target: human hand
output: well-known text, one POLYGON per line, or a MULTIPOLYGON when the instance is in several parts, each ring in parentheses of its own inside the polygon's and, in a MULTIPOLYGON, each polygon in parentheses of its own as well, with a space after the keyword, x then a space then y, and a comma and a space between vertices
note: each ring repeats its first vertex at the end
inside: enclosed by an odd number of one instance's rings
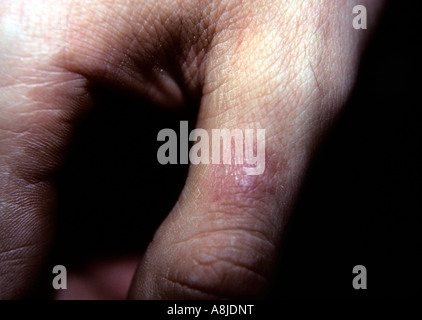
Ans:
POLYGON ((148 99, 158 107, 182 108, 188 99, 200 99, 197 127, 209 130, 222 128, 237 129, 265 129, 265 171, 260 175, 245 175, 238 165, 191 165, 186 185, 176 205, 159 229, 145 254, 132 283, 130 298, 191 298, 260 296, 266 290, 288 216, 313 151, 325 130, 339 112, 353 85, 360 53, 367 39, 367 32, 352 29, 352 7, 364 3, 373 18, 382 1, 327 0, 323 1, 210 1, 198 4, 190 1, 147 1, 30 1, 4 1, 0 8, 0 65, 2 72, 0 80, 0 208, 1 212, 0 255, 0 297, 5 298, 20 298, 36 279, 51 246, 54 207, 52 178, 59 167, 77 121, 89 110, 91 103, 90 84, 102 81, 132 91, 148 99))

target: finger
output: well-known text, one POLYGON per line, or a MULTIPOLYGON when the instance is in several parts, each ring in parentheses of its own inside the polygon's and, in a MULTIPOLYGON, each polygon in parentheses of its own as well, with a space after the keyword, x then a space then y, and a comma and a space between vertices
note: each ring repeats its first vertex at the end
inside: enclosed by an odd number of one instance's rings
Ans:
MULTIPOLYGON (((175 207, 157 232, 135 276, 130 296, 134 298, 232 298, 261 296, 267 290, 285 226, 308 162, 321 134, 338 110, 351 88, 358 54, 352 48, 359 45, 359 39, 351 36, 349 19, 342 20, 337 17, 338 10, 351 10, 351 2, 341 2, 338 6, 330 1, 326 6, 292 3, 287 11, 275 6, 251 5, 245 15, 230 16, 230 29, 216 36, 205 64, 203 93, 197 127, 204 129, 208 136, 202 130, 201 141, 209 139, 209 164, 191 165, 186 185, 175 207), (238 164, 224 164, 214 160, 214 129, 239 130, 245 138, 247 129, 253 129, 257 140, 251 149, 256 153, 260 153, 259 129, 265 129, 265 162, 256 164, 266 169, 254 171, 247 169, 245 153, 238 164), (334 28, 325 21, 339 22, 334 28)), ((238 154, 235 144, 226 147, 234 159, 238 154)), ((246 140, 241 138, 244 148, 248 148, 246 140)))
MULTIPOLYGON (((50 62, 50 58, 59 48, 59 31, 45 28, 42 8, 26 6, 17 2, 3 2, 0 20, 1 37, 0 54, 1 58, 0 65, 1 72, 0 85, 0 195, 0 298, 16 298, 25 294, 33 287, 41 271, 41 265, 46 256, 53 229, 51 212, 54 207, 54 192, 50 177, 60 163, 63 151, 71 131, 71 125, 82 107, 88 103, 85 93, 85 80, 81 77, 66 71, 50 62), (32 18, 39 19, 37 25, 39 29, 33 28, 33 22, 23 17, 30 10, 32 18), (48 36, 41 33, 50 30, 48 36)), ((53 8, 45 7, 57 20, 60 5, 53 8)), ((60 26, 60 21, 53 19, 48 22, 60 26)))
POLYGON ((132 90, 160 105, 179 106, 183 98, 169 75, 159 69, 155 49, 159 50, 157 32, 165 38, 159 41, 166 46, 170 37, 164 34, 161 20, 176 10, 170 6, 161 7, 154 1, 139 2, 109 1, 95 1, 88 4, 83 1, 31 1, 3 1, 0 6, 0 67, 1 71, 0 88, 0 299, 24 297, 34 286, 41 273, 52 272, 42 268, 48 254, 53 231, 54 193, 53 176, 63 159, 63 155, 78 121, 89 110, 91 103, 89 85, 98 81, 132 90))

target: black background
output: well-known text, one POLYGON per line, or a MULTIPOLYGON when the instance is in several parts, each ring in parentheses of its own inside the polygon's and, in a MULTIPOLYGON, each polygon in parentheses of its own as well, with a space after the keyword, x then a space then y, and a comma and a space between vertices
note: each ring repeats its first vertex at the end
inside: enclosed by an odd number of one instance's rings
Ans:
POLYGON ((421 8, 417 1, 388 1, 381 24, 362 61, 358 82, 348 106, 320 149, 310 170, 290 226, 284 249, 276 293, 278 297, 335 298, 410 298, 421 294, 422 217, 422 171, 421 82, 421 19, 418 14, 421 8), (368 289, 356 291, 352 288, 353 268, 357 264, 365 265, 368 273, 368 289))
MULTIPOLYGON (((364 56, 355 90, 345 110, 317 153, 309 172, 286 234, 281 251, 279 271, 270 298, 357 298, 409 298, 421 294, 421 220, 422 206, 421 125, 420 79, 422 75, 420 38, 421 22, 419 1, 388 1, 381 24, 364 56), (360 263, 368 269, 368 290, 354 290, 352 286, 352 268, 360 263)), ((195 120, 194 107, 178 113, 156 110, 146 102, 129 94, 98 86, 92 88, 97 106, 81 125, 69 154, 69 160, 57 176, 59 212, 57 216, 58 228, 55 241, 55 252, 51 264, 63 264, 73 269, 84 268, 86 262, 100 256, 113 255, 117 257, 125 253, 143 251, 156 228, 172 207, 183 185, 188 166, 160 166, 156 159, 157 142, 156 135, 160 129, 167 127, 177 130, 181 119, 195 120)))

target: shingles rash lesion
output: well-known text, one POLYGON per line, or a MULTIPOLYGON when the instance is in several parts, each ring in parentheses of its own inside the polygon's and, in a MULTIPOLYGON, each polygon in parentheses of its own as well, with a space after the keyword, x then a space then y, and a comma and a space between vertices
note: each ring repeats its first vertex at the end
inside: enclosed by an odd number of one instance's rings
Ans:
POLYGON ((288 161, 280 161, 280 156, 274 156, 274 152, 267 145, 266 149, 265 166, 264 174, 256 175, 246 175, 243 164, 233 164, 229 165, 223 164, 212 164, 202 166, 204 173, 202 177, 206 183, 202 183, 202 193, 205 198, 204 200, 212 206, 221 207, 234 207, 238 206, 240 209, 248 207, 252 208, 259 207, 266 209, 277 206, 277 198, 280 198, 280 193, 283 183, 283 176, 288 170, 288 161))

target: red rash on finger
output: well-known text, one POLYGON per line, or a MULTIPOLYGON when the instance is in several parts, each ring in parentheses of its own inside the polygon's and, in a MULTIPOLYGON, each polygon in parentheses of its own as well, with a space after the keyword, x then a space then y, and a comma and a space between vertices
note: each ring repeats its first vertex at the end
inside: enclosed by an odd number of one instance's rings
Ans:
POLYGON ((263 173, 258 175, 248 175, 245 171, 245 164, 233 164, 229 165, 221 164, 211 165, 206 174, 206 179, 207 183, 202 186, 207 189, 203 192, 209 195, 209 199, 211 203, 220 203, 224 202, 239 203, 243 203, 248 199, 255 199, 267 203, 278 194, 280 187, 282 183, 281 174, 289 169, 286 161, 278 161, 277 157, 271 156, 274 152, 269 152, 270 147, 266 146, 265 169, 263 173))

